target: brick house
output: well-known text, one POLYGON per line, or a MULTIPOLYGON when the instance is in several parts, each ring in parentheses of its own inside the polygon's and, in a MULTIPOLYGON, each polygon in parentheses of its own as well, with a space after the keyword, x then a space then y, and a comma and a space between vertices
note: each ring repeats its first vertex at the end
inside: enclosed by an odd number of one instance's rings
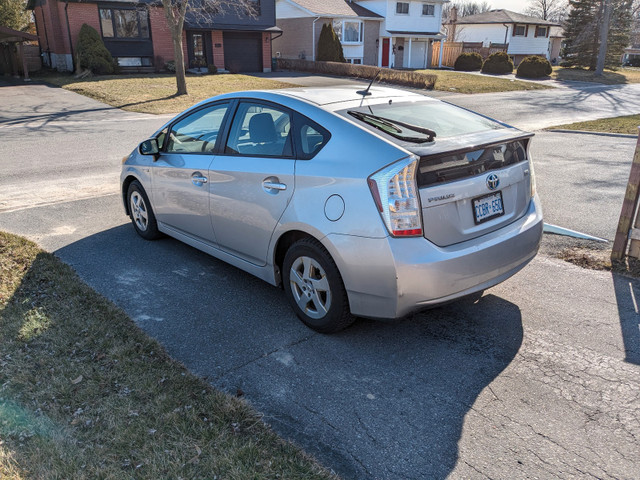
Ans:
MULTIPOLYGON (((86 23, 96 29, 101 35, 106 47, 124 70, 151 71, 162 69, 166 62, 174 59, 172 39, 161 3, 153 0, 132 1, 128 0, 29 0, 28 7, 33 10, 39 40, 45 64, 60 71, 72 71, 74 67, 74 55, 81 26, 86 23)), ((217 14, 207 21, 199 20, 188 14, 185 20, 183 36, 183 47, 186 68, 211 65, 234 72, 271 71, 271 37, 282 32, 275 25, 275 0, 254 0, 256 15, 243 14, 231 10, 217 14)))

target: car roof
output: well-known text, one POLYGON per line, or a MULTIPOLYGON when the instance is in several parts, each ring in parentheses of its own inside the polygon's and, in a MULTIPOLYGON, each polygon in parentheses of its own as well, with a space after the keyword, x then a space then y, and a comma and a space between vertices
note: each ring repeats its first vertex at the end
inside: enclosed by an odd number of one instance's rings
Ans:
MULTIPOLYGON (((314 103, 319 106, 356 101, 361 101, 363 96, 360 92, 365 91, 367 87, 362 85, 346 85, 344 86, 320 87, 311 87, 293 88, 278 90, 276 92, 293 97, 299 98, 314 103)), ((425 98, 425 96, 399 89, 375 85, 370 88, 368 92, 371 95, 366 95, 366 98, 369 102, 378 100, 382 101, 391 98, 397 99, 401 98, 414 99, 420 99, 425 98)))

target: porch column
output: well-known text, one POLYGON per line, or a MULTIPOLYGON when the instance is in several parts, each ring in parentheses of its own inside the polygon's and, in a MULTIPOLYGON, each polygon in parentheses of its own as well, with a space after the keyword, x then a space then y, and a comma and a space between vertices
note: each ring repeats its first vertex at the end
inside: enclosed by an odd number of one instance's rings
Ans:
POLYGON ((445 40, 443 37, 440 41, 439 60, 439 67, 441 70, 442 66, 443 59, 444 41, 445 40))
POLYGON ((412 37, 409 37, 408 56, 407 64, 407 68, 412 68, 411 64, 412 52, 412 37))
POLYGON ((391 68, 395 67, 393 60, 394 60, 394 56, 393 51, 394 47, 393 42, 394 39, 393 36, 389 37, 389 43, 388 64, 388 68, 391 68))
POLYGON ((24 80, 26 81, 30 81, 27 62, 26 58, 24 54, 23 43, 18 41, 17 45, 17 49, 18 55, 19 57, 22 61, 24 80))

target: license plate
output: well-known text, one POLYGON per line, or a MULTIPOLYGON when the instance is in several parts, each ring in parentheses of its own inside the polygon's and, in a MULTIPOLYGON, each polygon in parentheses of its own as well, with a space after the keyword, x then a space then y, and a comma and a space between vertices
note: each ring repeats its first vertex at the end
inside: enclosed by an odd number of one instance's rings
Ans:
POLYGON ((497 192, 473 200, 474 218, 476 224, 479 224, 504 214, 504 210, 501 192, 497 192))

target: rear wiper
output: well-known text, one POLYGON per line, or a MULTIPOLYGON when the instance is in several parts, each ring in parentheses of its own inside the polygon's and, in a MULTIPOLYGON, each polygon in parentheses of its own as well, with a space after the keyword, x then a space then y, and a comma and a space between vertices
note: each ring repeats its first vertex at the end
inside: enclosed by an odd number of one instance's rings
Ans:
POLYGON ((356 111, 347 111, 347 113, 356 118, 375 127, 396 138, 407 141, 418 143, 433 142, 436 136, 436 132, 430 129, 379 116, 356 111), (427 139, 420 137, 414 137, 399 135, 402 130, 402 128, 410 130, 427 135, 427 139), (392 131, 379 127, 377 124, 383 125, 392 129, 392 131))

